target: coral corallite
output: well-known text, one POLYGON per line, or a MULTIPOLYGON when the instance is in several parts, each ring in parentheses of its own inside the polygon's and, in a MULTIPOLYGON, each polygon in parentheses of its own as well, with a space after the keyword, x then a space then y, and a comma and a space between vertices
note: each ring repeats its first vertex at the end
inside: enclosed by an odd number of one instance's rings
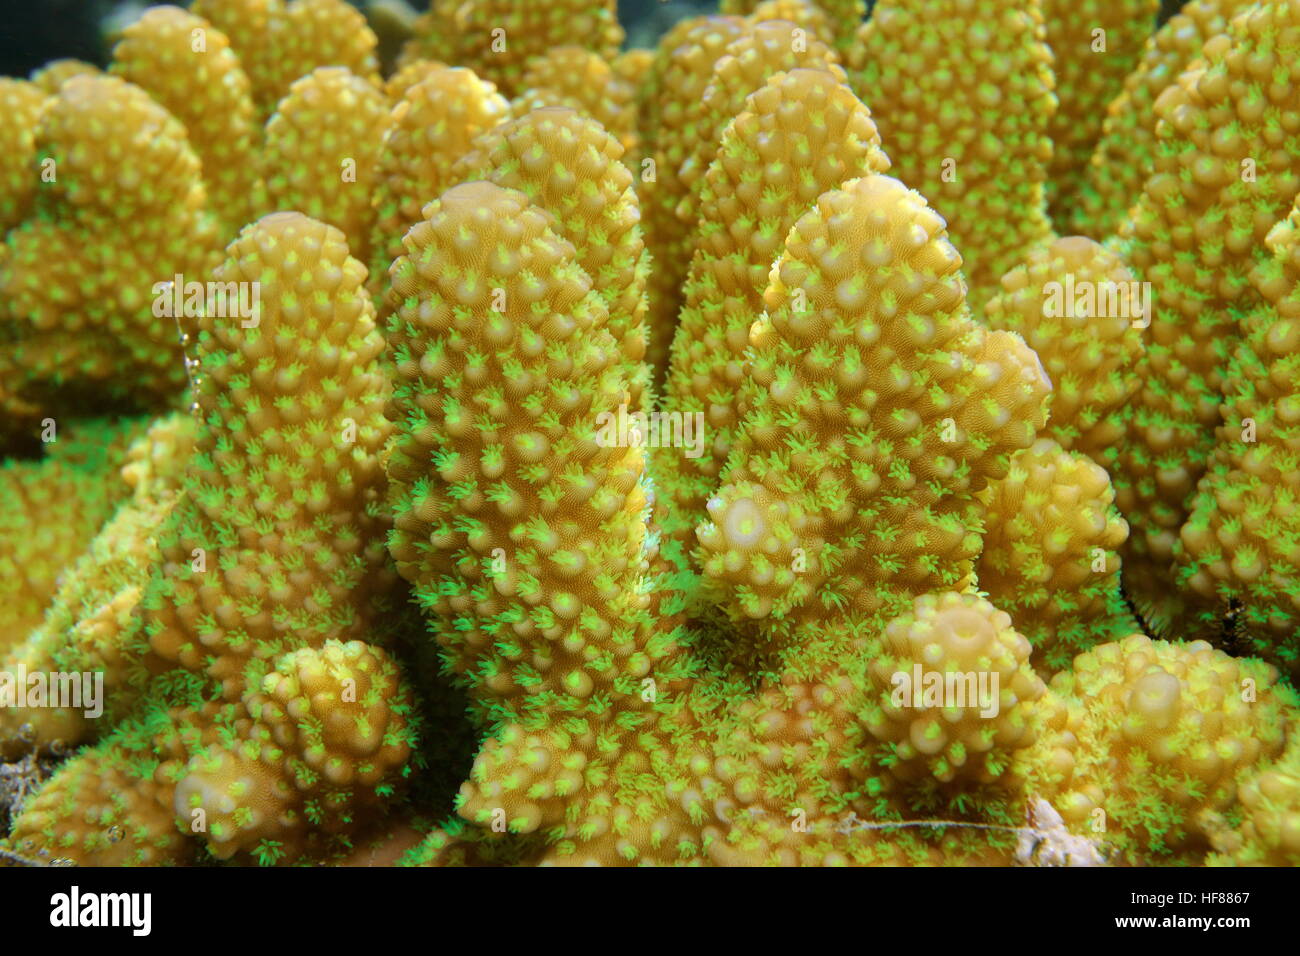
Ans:
POLYGON ((575 248, 552 231, 547 217, 521 194, 476 182, 455 188, 425 210, 427 219, 407 233, 407 254, 394 263, 388 329, 396 382, 389 416, 404 426, 387 463, 395 520, 391 549, 401 572, 417 585, 416 595, 448 625, 439 636, 453 669, 506 701, 558 695, 582 700, 618 682, 640 680, 654 661, 632 639, 649 603, 639 584, 648 556, 643 452, 599 443, 596 418, 619 410, 627 389, 620 344, 608 333, 608 311, 577 261, 575 248))
POLYGON ((385 521, 378 514, 379 449, 388 433, 381 414, 387 384, 376 368, 381 347, 361 264, 349 256, 340 231, 296 213, 276 213, 245 228, 214 275, 219 281, 257 281, 267 298, 250 317, 204 315, 196 332, 195 414, 202 423, 184 482, 185 496, 157 528, 157 556, 124 647, 136 655, 107 687, 113 711, 139 714, 93 749, 66 764, 14 827, 14 843, 27 852, 61 853, 81 862, 105 862, 99 834, 69 826, 70 797, 100 772, 153 781, 139 788, 119 784, 154 822, 135 841, 176 861, 184 859, 168 796, 176 789, 177 815, 190 833, 190 811, 198 810, 213 853, 224 858, 241 849, 274 859, 300 852, 348 818, 347 806, 400 770, 405 753, 397 672, 380 650, 346 639, 365 634, 368 598, 392 581, 382 559, 385 521), (281 713, 297 693, 293 681, 311 686, 317 671, 339 678, 354 667, 350 696, 339 689, 311 697, 310 711, 292 708, 303 721, 296 729, 281 713), (331 738, 328 700, 381 710, 348 717, 362 741, 331 738), (209 703, 198 714, 164 705, 181 688, 232 703, 209 703), (150 737, 172 757, 156 767, 146 757, 150 737), (248 809, 269 790, 277 794, 272 803, 248 809), (238 746, 218 730, 235 732, 238 746))
POLYGON ((119 23, 107 62, 53 61, 25 78, 0 78, 0 864, 113 866, 1227 866, 1300 865, 1300 112, 1296 100, 1300 0, 1194 0, 1161 26, 1148 0, 736 0, 670 25, 651 50, 610 0, 432 0, 426 10, 334 0, 196 0, 119 23))
POLYGON ((868 731, 877 740, 889 742, 897 759, 890 771, 905 780, 928 773, 944 784, 960 777, 987 784, 1008 770, 1010 753, 1032 743, 1036 732, 1031 714, 1047 688, 1029 666, 1030 643, 1012 628, 1010 617, 975 596, 949 593, 919 597, 912 612, 892 620, 884 630, 882 654, 871 664, 872 684, 881 691, 878 699, 858 713, 868 731), (910 679, 905 693, 898 694, 900 674, 910 679), (923 677, 911 684, 914 673, 923 677))

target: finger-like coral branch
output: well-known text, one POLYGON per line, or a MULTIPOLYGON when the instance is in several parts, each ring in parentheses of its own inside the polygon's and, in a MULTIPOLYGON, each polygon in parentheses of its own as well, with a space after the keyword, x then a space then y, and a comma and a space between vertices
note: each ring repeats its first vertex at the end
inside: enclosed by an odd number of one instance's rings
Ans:
POLYGON ((685 288, 685 301, 675 335, 665 406, 676 414, 702 415, 708 438, 695 457, 686 458, 681 448, 664 449, 656 461, 656 478, 673 506, 667 514, 681 517, 688 532, 717 482, 744 410, 739 401, 748 378, 749 329, 763 313, 763 297, 772 263, 795 220, 826 191, 865 174, 883 172, 890 168, 868 111, 832 72, 801 69, 777 74, 745 101, 745 109, 728 125, 702 187, 699 241, 685 288))
POLYGON ((1241 320, 1245 337, 1228 366, 1223 421, 1206 474, 1201 480, 1175 550, 1178 580, 1193 612, 1188 624, 1204 637, 1218 637, 1223 620, 1229 621, 1230 638, 1241 641, 1237 648, 1265 656, 1293 673, 1300 670, 1300 642, 1296 638, 1300 612, 1300 585, 1293 570, 1300 559, 1300 519, 1294 514, 1300 490, 1300 264, 1300 209, 1269 233, 1267 241, 1275 256, 1256 267, 1251 279, 1262 301, 1241 320))
POLYGON ((1289 91, 1300 53, 1300 1, 1251 7, 1205 45, 1203 65, 1184 74, 1158 101, 1163 144, 1142 195, 1123 231, 1123 253, 1138 280, 1150 283, 1152 319, 1147 350, 1138 372, 1144 386, 1127 409, 1128 429, 1112 472, 1120 506, 1133 528, 1125 555, 1125 581, 1154 628, 1176 627, 1182 611, 1177 593, 1167 585, 1180 526, 1186 521, 1196 484, 1206 469, 1220 415, 1227 363, 1240 340, 1239 317, 1257 305, 1260 297, 1248 280, 1250 269, 1269 255, 1262 241, 1273 224, 1286 215, 1300 186, 1300 113, 1289 91))
POLYGON ((1123 91, 1125 80, 1137 63, 1154 28, 1159 0, 1043 0, 1045 38, 1053 54, 1052 63, 1058 107, 1047 129, 1054 149, 1046 187, 1052 219, 1059 224, 1067 221, 1076 211, 1079 190, 1103 128, 1107 106, 1123 91))
POLYGON ((276 210, 301 212, 343 230, 352 255, 366 262, 375 214, 370 199, 379 179, 378 165, 385 136, 392 122, 388 102, 374 84, 342 68, 324 67, 295 81, 266 126, 266 141, 262 157, 269 206, 276 210))
POLYGON ((1123 90, 1108 105, 1102 131, 1087 168, 1074 210, 1064 210, 1070 231, 1100 239, 1118 230, 1132 205, 1141 197, 1144 183, 1153 170, 1158 149, 1156 103, 1165 89, 1177 84, 1181 74, 1200 56, 1205 41, 1224 32, 1233 16, 1252 4, 1253 0, 1190 0, 1150 38, 1135 69, 1125 78, 1123 90))
POLYGON ((995 291, 997 279, 1015 264, 1027 249, 1050 236, 1044 188, 1053 147, 1047 134, 1056 103, 1052 95, 1051 54, 1044 41, 1041 2, 1024 3, 1005 0, 879 0, 851 52, 852 85, 876 117, 885 149, 895 162, 894 175, 922 193, 945 220, 965 262, 973 303, 978 307, 995 291))
POLYGON ((965 305, 959 258, 945 236, 942 219, 897 180, 876 174, 824 194, 791 231, 766 295, 768 313, 755 329, 752 380, 744 398, 749 411, 699 535, 704 572, 725 587, 724 605, 736 619, 765 619, 765 626, 785 630, 794 621, 894 613, 926 590, 959 588, 970 579, 979 543, 976 492, 1006 471, 1008 454, 1033 442, 1050 386, 1035 355, 1012 333, 988 332, 972 320, 965 305))
POLYGON ((479 135, 509 118, 510 106, 492 84, 478 78, 472 71, 461 68, 450 69, 420 61, 419 65, 390 80, 386 92, 397 101, 379 155, 373 199, 375 218, 370 244, 372 254, 370 288, 377 294, 383 289, 391 263, 402 253, 402 238, 408 228, 420 220, 423 206, 455 182, 451 170, 479 135))

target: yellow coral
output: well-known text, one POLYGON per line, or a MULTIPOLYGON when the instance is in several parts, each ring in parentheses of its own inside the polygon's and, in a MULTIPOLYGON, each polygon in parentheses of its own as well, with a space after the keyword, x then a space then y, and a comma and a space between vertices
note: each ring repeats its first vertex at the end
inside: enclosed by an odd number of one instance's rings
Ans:
POLYGON ((1208 859, 1209 865, 1254 866, 1300 866, 1300 736, 1292 727, 1287 748, 1277 762, 1242 779, 1238 793, 1242 822, 1233 832, 1225 828, 1211 834, 1217 852, 1208 859))
POLYGON ((409 62, 388 76, 384 83, 384 92, 394 104, 400 102, 410 88, 427 79, 435 73, 449 68, 447 64, 440 61, 427 59, 417 59, 409 62))
POLYGON ((56 95, 65 81, 74 77, 99 75, 103 72, 93 64, 75 59, 60 59, 49 62, 31 75, 31 81, 44 91, 48 95, 56 95))
MULTIPOLYGON (((114 475, 122 464, 128 445, 140 431, 133 423, 124 427, 79 421, 67 434, 50 443, 48 457, 38 462, 8 461, 0 466, 0 500, 5 504, 0 516, 0 581, 5 582, 0 595, 0 655, 22 642, 38 623, 57 592, 59 579, 66 567, 74 562, 130 489, 114 475)), ((57 429, 49 434, 56 439, 57 429)))
POLYGON ((7 119, 0 127, 0 231, 7 230, 28 216, 37 193, 37 178, 31 174, 36 156, 36 136, 39 114, 49 95, 36 84, 4 77, 0 81, 0 110, 7 119))
POLYGON ((677 217, 695 230, 699 215, 705 174, 717 152, 726 127, 744 108, 746 98, 761 87, 773 74, 802 67, 827 70, 843 83, 846 79, 833 50, 814 37, 805 38, 794 35, 795 25, 787 21, 767 21, 747 26, 743 33, 729 44, 713 66, 713 75, 700 98, 688 105, 684 121, 693 138, 677 171, 684 189, 676 211, 677 217))
POLYGON ((377 169, 385 135, 392 121, 387 100, 373 84, 343 68, 323 67, 295 81, 266 127, 266 142, 261 162, 271 209, 301 212, 343 230, 353 256, 368 262, 368 247, 375 214, 370 201, 380 175, 377 169))
MULTIPOLYGON (((834 44, 836 40, 836 33, 829 18, 820 5, 809 0, 765 0, 757 5, 747 3, 725 2, 721 6, 724 13, 748 13, 751 22, 763 22, 771 20, 783 20, 788 21, 809 32, 825 43, 834 44), (736 9, 750 6, 750 10, 736 9)), ((847 39, 851 39, 862 19, 860 14, 856 22, 845 24, 844 32, 847 39)))
POLYGON ((483 182, 456 187, 426 209, 426 220, 407 233, 407 253, 394 264, 388 330, 397 380, 390 417, 428 425, 401 433, 387 462, 395 524, 390 551, 425 607, 460 623, 436 631, 452 670, 519 708, 528 695, 546 693, 586 700, 617 681, 640 680, 654 661, 633 639, 649 600, 637 583, 644 573, 646 491, 641 482, 642 450, 600 441, 598 415, 616 414, 626 399, 625 359, 607 327, 608 313, 570 243, 556 236, 547 218, 521 194, 483 182), (470 524, 451 520, 464 507, 476 515, 470 524))
POLYGON ((142 90, 113 76, 76 76, 65 81, 42 113, 36 139, 37 155, 49 160, 48 177, 42 177, 36 212, 8 234, 0 253, 0 325, 8 325, 6 362, 18 370, 5 383, 10 428, 16 432, 32 428, 44 413, 81 412, 88 393, 155 404, 176 393, 186 381, 174 319, 157 305, 170 309, 171 296, 163 291, 176 274, 190 281, 205 276, 220 254, 221 238, 217 223, 208 212, 198 159, 190 148, 184 128, 142 90))
POLYGON ((296 213, 279 213, 246 227, 213 277, 220 282, 261 283, 261 304, 256 318, 204 315, 197 333, 198 372, 197 411, 210 425, 202 430, 185 486, 194 489, 160 532, 161 555, 145 596, 145 624, 153 651, 166 662, 210 675, 233 700, 279 650, 364 633, 365 595, 382 581, 383 521, 375 511, 383 483, 378 454, 388 434, 381 412, 387 387, 376 363, 383 344, 373 324, 373 307, 362 285, 366 269, 349 255, 340 231, 296 213), (229 514, 245 516, 232 525, 229 514))
POLYGON ((103 713, 88 719, 85 708, 55 706, 0 708, 0 752, 13 756, 29 748, 55 750, 98 736, 125 709, 112 698, 135 674, 131 673, 142 653, 126 638, 136 630, 134 614, 142 596, 156 551, 156 532, 177 501, 182 477, 193 448, 194 422, 179 414, 157 420, 127 450, 119 471, 128 497, 62 575, 44 618, 0 663, 7 673, 91 673, 103 678, 103 713))
POLYGON ((524 91, 524 73, 532 59, 578 38, 584 47, 609 62, 616 54, 625 37, 617 19, 615 0, 552 0, 523 4, 510 0, 435 0, 430 11, 416 20, 416 34, 403 50, 399 66, 416 59, 435 59, 470 68, 494 84, 506 95, 513 97, 524 91))
POLYGON ((1053 55, 1052 66, 1059 107, 1049 123, 1048 134, 1054 146, 1046 188, 1053 221, 1063 224, 1074 214, 1082 181, 1102 130, 1108 104, 1122 92, 1125 81, 1143 53, 1143 46, 1153 31, 1160 0, 1043 0, 1043 13, 1046 29, 1045 37, 1053 55))
POLYGON ((58 700, 0 709, 0 755, 29 766, 84 743, 12 818, 0 857, 95 864, 388 862, 459 864, 916 865, 1099 862, 1275 862, 1291 858, 1296 697, 1265 663, 1137 635, 1119 586, 1120 499, 1137 529, 1126 584, 1156 627, 1295 662, 1294 419, 1294 222, 1260 241, 1300 188, 1287 79, 1300 0, 1274 0, 1225 27, 1226 0, 1202 0, 1153 44, 1104 130, 1101 158, 1132 128, 1137 152, 1099 203, 1142 193, 1120 236, 1055 239, 1044 212, 1051 137, 1057 215, 1069 214, 1077 168, 1151 0, 1063 5, 1055 0, 882 0, 864 27, 859 0, 726 0, 752 16, 687 20, 651 51, 619 52, 613 0, 433 0, 392 75, 378 82, 374 37, 344 0, 198 0, 192 13, 156 7, 127 30, 109 77, 68 62, 0 87, 14 114, 0 166, 11 228, 0 250, 0 443, 35 451, 42 417, 74 437, 82 419, 189 405, 193 414, 156 418, 117 476, 71 441, 41 463, 6 463, 0 477, 73 473, 113 517, 45 530, 0 554, 34 585, 0 669, 102 675, 104 714, 58 700), (1069 39, 1093 18, 1112 26, 1105 70, 1069 39), (279 210, 246 228, 221 259, 220 242, 264 209, 262 178, 279 210), (1134 303, 1150 287, 1156 308, 1147 350, 1134 303), (190 278, 234 295, 186 296, 190 278), (28 562, 24 548, 48 541, 59 554, 28 562), (946 693, 926 699, 928 668, 946 693), (1158 73, 1186 53, 1182 77, 1158 73))
POLYGON ((143 88, 185 126, 189 141, 201 164, 210 209, 221 218, 231 235, 262 210, 256 151, 261 137, 254 110, 250 84, 225 36, 202 19, 172 6, 151 8, 125 30, 113 53, 112 72, 143 88))
POLYGON ((158 866, 187 861, 184 835, 176 828, 167 800, 171 789, 150 779, 139 779, 126 755, 114 750, 90 750, 66 765, 26 804, 13 829, 10 840, 21 853, 40 862, 93 863, 104 866, 158 866), (68 807, 80 808, 75 819, 69 814, 68 807))
POLYGON ((1124 87, 1108 106, 1101 134, 1088 165, 1074 208, 1066 211, 1069 230, 1099 238, 1117 231, 1132 205, 1140 198, 1145 181, 1152 171, 1158 147, 1156 102, 1165 89, 1177 84, 1180 76, 1201 54, 1205 41, 1224 33, 1231 19, 1255 0, 1189 0, 1149 39, 1136 67, 1124 81, 1124 87))
POLYGON ((673 345, 665 405, 672 412, 692 416, 701 413, 709 441, 690 459, 678 448, 665 449, 657 463, 657 478, 680 515, 696 515, 717 483, 743 412, 740 397, 749 373, 747 359, 751 325, 761 317, 769 270, 792 224, 824 192, 856 177, 890 168, 868 111, 833 72, 800 69, 777 74, 745 101, 745 109, 727 126, 702 188, 698 245, 685 286, 685 299, 673 345))
POLYGON ((1010 617, 976 596, 949 592, 919 596, 910 612, 892 620, 883 632, 881 653, 872 661, 869 671, 876 695, 857 714, 872 737, 889 745, 896 759, 889 771, 905 782, 929 773, 940 782, 993 783, 1008 771, 1012 753, 1033 743, 1036 736, 1034 708, 1047 689, 1029 665, 1030 642, 1013 628, 1010 617))
POLYGON ((642 89, 641 123, 643 160, 639 178, 644 212, 647 247, 655 264, 651 277, 647 323, 651 332, 646 359, 657 372, 668 364, 671 340, 681 300, 681 286, 689 267, 695 224, 680 221, 675 213, 687 187, 677 173, 693 144, 686 118, 710 83, 714 65, 731 41, 740 36, 746 21, 735 17, 715 17, 684 20, 675 25, 662 39, 642 89))
POLYGON ((1042 403, 1050 386, 1034 354, 1012 333, 988 332, 972 320, 965 306, 959 258, 947 240, 942 219, 916 194, 891 177, 873 174, 826 193, 792 228, 766 294, 767 312, 752 334, 755 358, 745 400, 749 410, 699 535, 704 573, 725 587, 724 605, 734 617, 827 621, 851 612, 868 621, 877 611, 892 616, 914 597, 932 590, 960 589, 970 578, 978 549, 973 494, 1006 471, 1006 453, 1029 446, 1043 421, 1042 403), (771 493, 771 500, 755 499, 753 487, 761 485, 771 493))
POLYGON ((113 687, 115 708, 140 707, 99 744, 65 764, 14 823, 13 844, 28 855, 64 853, 78 862, 185 862, 193 848, 177 834, 206 833, 213 852, 225 857, 241 850, 268 862, 295 858, 353 826, 350 806, 367 805, 390 789, 408 754, 405 695, 396 692, 397 673, 383 653, 347 639, 365 634, 377 594, 392 581, 382 559, 385 523, 377 508, 382 479, 378 452, 387 437, 381 411, 387 385, 376 369, 382 342, 373 326, 373 306, 363 287, 365 267, 348 255, 341 231, 296 213, 266 215, 242 231, 213 277, 220 282, 258 284, 265 296, 251 316, 204 314, 198 323, 195 411, 202 422, 181 498, 157 528, 157 548, 128 639, 113 645, 114 653, 151 653, 147 660, 106 661, 107 670, 128 675, 128 686, 113 687), (81 819, 75 808, 104 799, 95 779, 102 775, 118 788, 103 813, 81 819), (305 684, 317 720, 295 730, 282 715, 304 710, 294 699, 305 684), (260 781, 251 792, 222 775, 228 771, 260 781), (211 806, 190 806, 195 793, 213 798, 211 806), (152 673, 169 689, 152 694, 152 673), (200 695, 225 698, 199 705, 200 695))
POLYGON ((1090 240, 1078 236, 1059 239, 1031 251, 1024 261, 1002 277, 1000 291, 987 303, 983 316, 989 327, 1017 332, 1038 355, 1053 383, 1048 433, 1065 448, 1084 452, 1106 466, 1112 462, 1116 443, 1122 436, 1125 428, 1118 413, 1140 386, 1137 369, 1143 350, 1144 329, 1150 322, 1150 302, 1119 255, 1090 240))
POLYGON ((723 0, 721 7, 723 13, 750 15, 755 21, 782 19, 792 21, 803 27, 813 29, 820 38, 843 49, 852 46, 858 28, 863 21, 867 5, 864 0, 774 0, 723 0))
POLYGON ((301 842, 319 825, 327 807, 326 831, 354 832, 357 819, 390 794, 411 751, 406 719, 412 707, 408 691, 400 685, 398 668, 384 652, 359 641, 329 641, 321 648, 305 648, 280 658, 259 686, 246 692, 242 703, 250 722, 232 740, 203 748, 178 772, 173 803, 179 822, 205 834, 214 856, 225 860, 239 851, 252 851, 264 840, 275 840, 281 853, 293 857, 302 852, 301 842))
POLYGON ((645 285, 649 265, 639 227, 639 204, 631 173, 620 162, 624 152, 617 139, 591 119, 567 108, 548 106, 484 133, 454 167, 452 181, 483 179, 509 189, 518 189, 555 218, 555 233, 573 245, 579 267, 590 277, 606 311, 606 327, 618 344, 628 388, 627 405, 634 410, 642 408, 647 381, 641 361, 646 352, 645 285))
POLYGON ((1046 798, 1074 831, 1094 833, 1136 861, 1161 859, 1176 850, 1207 848, 1208 813, 1230 807, 1245 770, 1280 753, 1285 741, 1286 714, 1298 703, 1294 691, 1277 681, 1277 671, 1257 661, 1234 659, 1200 641, 1183 644, 1157 641, 1136 633, 1121 641, 1105 644, 1075 659, 1073 670, 1054 677, 1050 690, 1070 703, 1025 757, 1030 790, 1046 798))
POLYGON ((1161 143, 1154 170, 1124 227, 1121 252, 1138 280, 1151 283, 1152 319, 1144 362, 1138 367, 1142 388, 1128 408, 1128 429, 1112 471, 1120 505, 1133 530, 1125 556, 1125 580, 1155 628, 1174 627, 1183 611, 1178 595, 1168 585, 1179 530, 1188 518, 1192 493, 1206 468, 1220 414, 1227 362, 1239 343, 1238 317, 1257 306, 1260 297, 1248 279, 1251 268, 1269 255, 1263 241, 1270 228, 1289 211, 1300 186, 1300 115, 1287 89, 1300 57, 1300 1, 1248 8, 1204 46, 1204 64, 1187 72, 1158 99, 1161 143), (1267 75, 1271 81, 1263 85, 1250 78, 1267 75))
POLYGON ((371 82, 378 79, 377 40, 359 10, 342 0, 195 0, 191 12, 215 25, 229 40, 252 86, 254 100, 261 117, 269 116, 297 79, 323 67, 339 67, 371 82))
POLYGON ((370 286, 376 293, 385 285, 389 266, 402 251, 401 237, 419 218, 423 206, 455 182, 451 173, 456 162, 468 151, 475 138, 508 118, 510 105, 491 85, 464 68, 448 69, 421 60, 389 81, 387 92, 397 100, 378 160, 373 201, 375 219, 370 242, 372 252, 370 286))
POLYGON ((1106 471, 1081 454, 1068 452, 1046 437, 1012 456, 1009 473, 978 494, 986 515, 986 532, 977 565, 979 585, 999 608, 1010 613, 1018 630, 1034 645, 1035 665, 1047 675, 1068 667, 1073 656, 1098 642, 1118 636, 1117 629, 1131 630, 1133 623, 1121 606, 1118 549, 1127 536, 1127 525, 1113 506, 1114 494, 1106 471))
POLYGON ((1297 429, 1300 378, 1300 207, 1266 236, 1274 257, 1260 264, 1250 275, 1261 304, 1242 318, 1246 336, 1230 362, 1218 439, 1174 551, 1177 580, 1193 614, 1185 625, 1208 637, 1218 637, 1225 620, 1240 649, 1264 656, 1293 673, 1300 672, 1300 645, 1295 638, 1300 617, 1300 590, 1294 569, 1300 560, 1300 523, 1293 514, 1300 491, 1300 433, 1297 429))
POLYGON ((580 110, 595 119, 622 143, 626 151, 631 152, 636 146, 636 109, 634 84, 616 74, 612 65, 596 54, 579 47, 558 46, 531 60, 521 82, 522 93, 514 99, 513 108, 517 117, 544 106, 562 106, 580 110))
POLYGON ((1049 51, 1044 41, 1041 4, 999 0, 880 0, 859 33, 850 64, 853 87, 872 110, 898 177, 923 194, 947 222, 954 242, 962 252, 973 304, 978 308, 995 290, 997 280, 1032 246, 1050 237, 1044 190, 1051 154, 1049 124, 1055 109, 1049 51))
POLYGON ((614 73, 624 81, 632 85, 634 90, 639 89, 645 80, 652 66, 654 55, 653 51, 641 48, 632 48, 623 51, 611 61, 610 66, 614 73))

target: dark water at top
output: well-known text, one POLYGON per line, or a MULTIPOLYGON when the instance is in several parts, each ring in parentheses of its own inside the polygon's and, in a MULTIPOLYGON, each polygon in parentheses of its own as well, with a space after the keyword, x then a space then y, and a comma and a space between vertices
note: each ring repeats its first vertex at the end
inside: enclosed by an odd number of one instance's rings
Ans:
MULTIPOLYGON (((118 6, 140 8, 156 4, 136 3, 122 4, 113 0, 0 0, 0 75, 24 77, 51 60, 62 58, 76 58, 105 66, 110 51, 101 34, 100 22, 118 6)), ((619 18, 628 33, 630 45, 649 45, 672 23, 685 16, 717 10, 717 0, 619 0, 619 18)), ((430 0, 408 0, 415 8, 426 9, 430 0)), ((517 0, 522 4, 543 4, 546 0, 517 0)), ((175 5, 188 6, 188 0, 178 0, 175 5)), ((354 6, 364 7, 365 3, 357 1, 354 6)))

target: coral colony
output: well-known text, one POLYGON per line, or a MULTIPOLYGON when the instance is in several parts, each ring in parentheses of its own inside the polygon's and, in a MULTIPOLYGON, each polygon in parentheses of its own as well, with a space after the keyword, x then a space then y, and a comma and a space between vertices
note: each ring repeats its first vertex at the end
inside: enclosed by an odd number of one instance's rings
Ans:
POLYGON ((724 0, 720 15, 678 22, 654 50, 624 49, 613 0, 434 0, 381 72, 378 40, 361 12, 339 0, 195 0, 189 9, 155 6, 121 30, 107 70, 68 60, 0 84, 0 588, 0 830, 6 862, 103 864, 720 865, 1300 865, 1300 305, 1300 1, 1194 0, 1158 30, 1155 0, 878 0, 866 22, 863 0, 724 0))

